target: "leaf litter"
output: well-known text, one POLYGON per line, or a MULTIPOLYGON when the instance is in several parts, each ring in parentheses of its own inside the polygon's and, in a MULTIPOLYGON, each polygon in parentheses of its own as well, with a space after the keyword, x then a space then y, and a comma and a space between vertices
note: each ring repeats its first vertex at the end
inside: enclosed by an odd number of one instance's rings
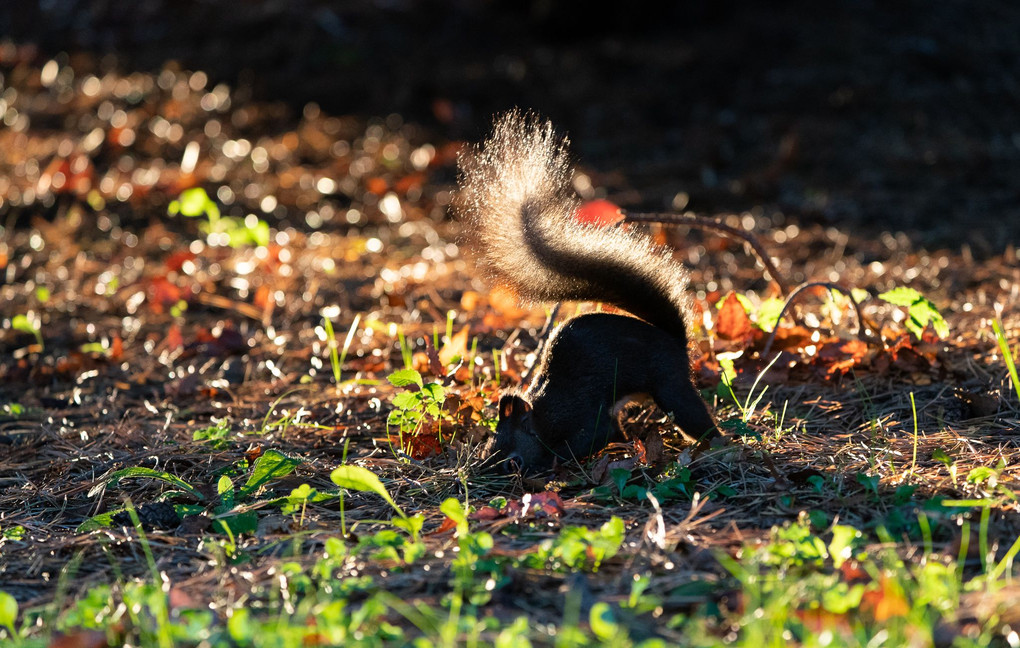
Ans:
MULTIPOLYGON (((624 412, 632 439, 579 466, 560 466, 549 481, 504 478, 478 472, 499 387, 515 384, 533 360, 545 314, 486 291, 456 247, 457 225, 446 218, 457 142, 430 142, 428 133, 411 124, 330 116, 311 104, 298 116, 282 105, 243 101, 227 86, 206 87, 201 74, 169 67, 154 76, 76 69, 46 86, 34 61, 16 55, 4 63, 14 84, 10 105, 22 117, 0 135, 4 233, 0 248, 5 325, 0 333, 0 530, 22 527, 24 534, 0 539, 3 586, 26 610, 69 600, 110 581, 111 559, 125 577, 144 577, 150 569, 131 528, 135 514, 178 606, 223 605, 271 584, 277 559, 300 543, 292 558, 307 567, 329 537, 360 543, 385 519, 419 516, 428 553, 406 571, 395 557, 346 562, 346 576, 382 575, 391 595, 440 604, 457 523, 438 508, 446 498, 469 499, 471 523, 495 535, 494 555, 525 557, 573 525, 597 529, 623 519, 626 552, 606 558, 579 588, 596 598, 622 598, 629 590, 628 575, 646 565, 672 612, 722 600, 717 590, 677 595, 689 583, 717 583, 724 575, 714 555, 733 555, 810 510, 862 530, 882 526, 905 537, 905 520, 930 499, 996 498, 990 522, 1001 553, 1020 532, 1014 493, 1020 488, 1019 407, 991 322, 1001 317, 1008 349, 1017 350, 1016 261, 1011 252, 978 264, 952 251, 925 251, 896 236, 873 241, 818 226, 756 233, 796 280, 819 278, 868 291, 859 303, 883 342, 867 343, 854 335, 854 313, 838 295, 818 289, 782 324, 768 358, 758 310, 772 295, 753 263, 734 264, 734 243, 693 231, 681 240, 670 227, 656 231, 689 259, 697 301, 697 380, 733 439, 729 447, 692 458, 664 415, 640 406, 624 412), (878 296, 908 284, 946 316, 948 336, 904 309, 917 298, 884 301, 878 296), (403 428, 390 414, 402 398, 410 412, 429 389, 426 412, 403 428), (231 222, 221 229, 204 210, 196 188, 231 222), (108 514, 107 525, 88 533, 77 531, 84 521, 108 514), (334 370, 329 357, 347 336, 351 344, 334 370), (260 473, 272 457, 287 469, 260 473), (248 236, 261 228, 272 235, 262 243, 248 236), (236 547, 217 545, 232 528, 236 547), (57 577, 72 563, 70 582, 57 577), (225 567, 242 556, 242 571, 225 567), (179 215, 166 210, 180 196, 179 215), (838 259, 818 250, 843 249, 838 259), (74 100, 53 100, 66 89, 74 100)), ((556 623, 571 576, 521 567, 492 605, 501 616, 524 609, 539 622, 556 623)), ((899 614, 897 594, 881 586, 863 604, 879 620, 899 614)), ((934 550, 952 555, 960 514, 937 519, 934 550)))

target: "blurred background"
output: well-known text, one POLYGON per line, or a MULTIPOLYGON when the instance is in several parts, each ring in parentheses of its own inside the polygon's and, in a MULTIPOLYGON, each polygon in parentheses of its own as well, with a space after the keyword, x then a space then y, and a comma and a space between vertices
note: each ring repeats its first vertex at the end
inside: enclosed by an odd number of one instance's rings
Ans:
MULTIPOLYGON (((689 209, 709 213, 748 210, 775 223, 819 223, 865 234, 898 230, 923 247, 968 248, 980 257, 1011 247, 1020 232, 1020 3, 1006 0, 778 1, 609 2, 381 0, 7 0, 0 4, 0 36, 6 43, 0 62, 9 88, 17 65, 41 67, 52 58, 81 73, 156 74, 167 68, 204 71, 208 88, 227 83, 235 101, 283 102, 282 120, 298 119, 311 101, 325 114, 416 124, 419 139, 438 142, 480 138, 494 113, 515 106, 536 109, 570 133, 578 159, 623 207, 642 209, 689 209)), ((67 126, 34 118, 34 129, 67 126)))

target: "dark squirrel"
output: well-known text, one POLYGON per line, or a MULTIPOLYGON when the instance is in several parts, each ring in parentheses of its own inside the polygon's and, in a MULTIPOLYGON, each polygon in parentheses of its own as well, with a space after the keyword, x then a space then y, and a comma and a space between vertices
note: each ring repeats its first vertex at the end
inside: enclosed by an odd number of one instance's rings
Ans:
POLYGON ((460 190, 455 204, 465 226, 465 236, 480 268, 495 282, 530 302, 595 301, 617 306, 641 318, 605 313, 584 314, 568 320, 554 332, 542 352, 536 376, 527 390, 515 389, 501 395, 495 444, 489 462, 508 472, 534 473, 550 469, 556 460, 582 459, 623 436, 616 417, 622 405, 647 395, 702 447, 719 437, 713 418, 691 381, 685 319, 687 273, 668 251, 653 244, 647 236, 620 228, 601 228, 579 223, 574 216, 580 204, 571 187, 572 174, 566 140, 534 116, 514 111, 496 120, 491 138, 460 157, 460 190))

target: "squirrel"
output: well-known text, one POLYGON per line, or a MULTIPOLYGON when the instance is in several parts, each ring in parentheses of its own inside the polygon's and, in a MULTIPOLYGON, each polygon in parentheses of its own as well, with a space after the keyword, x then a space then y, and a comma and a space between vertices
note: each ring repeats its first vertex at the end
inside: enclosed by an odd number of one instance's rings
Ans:
POLYGON ((500 395, 495 443, 486 464, 511 472, 530 474, 547 471, 558 461, 585 458, 624 436, 616 416, 624 404, 649 395, 701 449, 720 437, 716 423, 691 380, 685 320, 687 273, 668 251, 654 245, 648 236, 620 228, 605 228, 579 223, 574 216, 580 204, 571 187, 572 171, 567 139, 533 114, 512 111, 496 119, 491 137, 478 146, 466 149, 459 157, 459 190, 454 207, 464 224, 464 240, 474 252, 476 264, 490 280, 529 302, 596 301, 614 305, 638 317, 600 312, 579 315, 566 321, 553 333, 542 351, 534 381, 525 389, 515 388, 500 395))

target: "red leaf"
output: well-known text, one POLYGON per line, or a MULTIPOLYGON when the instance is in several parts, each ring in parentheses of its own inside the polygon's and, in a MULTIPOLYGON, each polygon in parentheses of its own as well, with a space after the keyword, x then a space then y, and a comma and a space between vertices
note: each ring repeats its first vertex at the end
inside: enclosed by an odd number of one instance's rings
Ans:
POLYGON ((585 202, 577 211, 574 218, 580 223, 600 227, 609 227, 623 220, 624 216, 620 208, 612 202, 602 199, 585 202))
POLYGON ((166 260, 165 264, 168 270, 176 272, 180 272, 184 263, 195 259, 195 254, 188 250, 183 250, 172 253, 166 260))
POLYGON ((504 516, 502 512, 494 507, 490 506, 482 506, 473 513, 468 516, 470 520, 489 521, 498 519, 504 516))
POLYGON ((158 276, 149 280, 147 290, 147 300, 152 311, 158 314, 164 312, 165 308, 178 303, 182 298, 182 290, 177 286, 171 282, 164 276, 158 276))
POLYGON ((562 500, 557 493, 550 491, 546 491, 541 493, 531 495, 530 508, 541 512, 549 516, 558 517, 566 511, 562 500))
POLYGON ((107 639, 106 633, 98 630, 79 630, 70 634, 62 635, 53 638, 49 644, 49 648, 104 648, 109 645, 107 639))

